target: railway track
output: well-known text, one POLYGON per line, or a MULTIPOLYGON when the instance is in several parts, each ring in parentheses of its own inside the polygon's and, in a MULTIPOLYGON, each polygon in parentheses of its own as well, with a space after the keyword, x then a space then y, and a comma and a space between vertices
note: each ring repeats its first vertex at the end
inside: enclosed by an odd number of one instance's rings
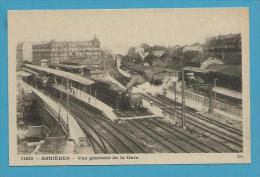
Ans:
POLYGON ((172 152, 177 153, 183 153, 187 152, 186 150, 180 147, 174 143, 168 140, 164 137, 161 135, 156 133, 149 128, 145 127, 145 126, 140 124, 135 121, 131 120, 127 121, 132 124, 132 125, 136 127, 140 130, 141 130, 147 135, 148 135, 165 147, 168 149, 172 152))
MULTIPOLYGON (((130 125, 135 127, 139 130, 143 132, 147 136, 151 137, 155 140, 157 141, 161 138, 165 139, 162 141, 169 141, 180 148, 185 152, 201 153, 202 152, 234 152, 235 150, 230 148, 225 145, 221 144, 213 139, 207 139, 207 141, 203 140, 199 141, 198 138, 193 136, 189 135, 189 133, 182 131, 176 127, 169 127, 165 121, 157 119, 150 118, 152 119, 149 119, 128 120, 125 122, 129 122, 130 125), (157 137, 160 136, 160 138, 157 137)), ((144 115, 144 113, 135 111, 129 112, 131 111, 125 111, 123 116, 129 117, 130 116, 139 116, 144 115)), ((159 141, 160 144, 164 146, 165 146, 172 151, 177 152, 171 148, 166 144, 159 141)))
POLYGON ((113 149, 109 149, 109 147, 105 145, 104 140, 97 134, 93 128, 89 127, 89 125, 87 124, 78 117, 74 115, 77 120, 76 121, 80 122, 81 127, 84 133, 85 133, 91 144, 95 153, 97 154, 106 153, 106 154, 115 152, 115 150, 113 149))
MULTIPOLYGON (((229 148, 225 146, 221 145, 217 142, 215 141, 209 140, 206 142, 198 141, 198 138, 193 137, 187 133, 183 131, 178 130, 178 128, 173 126, 171 127, 165 122, 163 120, 155 119, 146 119, 142 121, 149 125, 145 127, 148 128, 152 127, 151 130, 159 130, 163 131, 165 137, 168 139, 174 138, 180 141, 181 142, 177 142, 183 147, 187 147, 187 151, 192 152, 231 152, 234 150, 229 148)), ((137 121, 141 121, 143 120, 137 120, 137 121)), ((160 134, 161 133, 157 131, 157 133, 159 133, 160 134)))
MULTIPOLYGON (((84 133, 90 142, 95 153, 101 154, 106 153, 110 153, 117 152, 109 146, 107 142, 105 142, 105 139, 104 139, 97 133, 95 129, 94 129, 78 117, 78 115, 73 114, 74 117, 79 124, 84 133)), ((53 91, 52 94, 49 95, 51 98, 56 100, 59 96, 58 96, 57 92, 53 91)))
MULTIPOLYGON (((123 131, 118 127, 116 126, 108 119, 101 114, 101 112, 92 107, 88 106, 84 103, 72 97, 71 98, 69 104, 70 111, 74 116, 90 141, 93 147, 94 153, 144 153, 148 152, 146 148, 140 145, 142 144, 133 139, 130 135, 123 131)), ((193 152, 197 153, 206 152, 237 152, 237 148, 233 148, 222 146, 220 149, 218 144, 216 148, 212 147, 213 144, 207 144, 201 145, 193 139, 192 141, 180 133, 178 134, 172 130, 171 132, 166 126, 161 124, 158 120, 151 120, 151 122, 147 122, 143 120, 128 120, 128 122, 137 129, 155 141, 163 147, 163 148, 168 150, 160 152, 167 152, 182 153, 193 152)), ((189 122, 189 127, 194 130, 198 129, 206 131, 205 127, 201 127, 200 124, 194 125, 194 122, 189 122)), ((141 113, 143 116, 143 112, 133 112, 129 111, 126 116, 139 116, 141 113)), ((212 138, 212 135, 209 137, 224 145, 228 142, 225 142, 221 139, 217 139, 216 136, 212 138)), ((51 92, 53 97, 57 100, 59 100, 59 93, 51 92)), ((65 100, 66 96, 63 96, 62 104, 66 105, 65 100)), ((211 134, 215 133, 213 131, 211 134)))
MULTIPOLYGON (((197 138, 193 137, 190 135, 174 126, 171 126, 170 128, 169 124, 168 124, 162 120, 156 119, 150 118, 152 119, 145 119, 148 121, 144 121, 151 124, 153 124, 153 129, 160 129, 167 133, 166 136, 170 134, 171 135, 173 135, 178 138, 176 139, 183 140, 184 142, 184 147, 187 146, 189 147, 188 150, 194 148, 189 146, 193 146, 198 149, 199 149, 199 152, 220 152, 218 148, 217 149, 214 143, 214 146, 211 146, 207 143, 199 141, 198 140, 197 138)), ((223 148, 225 149, 223 150, 229 152, 228 149, 223 148)), ((197 152, 196 149, 195 152, 197 152)), ((149 128, 149 125, 148 126, 149 128)))
MULTIPOLYGON (((228 146, 228 147, 234 151, 238 152, 242 151, 242 140, 239 136, 235 134, 235 135, 230 132, 226 132, 228 131, 226 130, 221 129, 221 127, 216 127, 216 125, 212 125, 207 122, 204 121, 188 113, 186 115, 187 126, 191 129, 196 131, 197 132, 204 132, 205 135, 213 139, 221 144, 228 146)), ((165 104, 165 100, 161 100, 156 97, 149 95, 148 98, 159 105, 163 105, 165 104)), ((174 111, 172 110, 173 108, 169 109, 167 109, 167 112, 173 115, 174 115, 174 111)), ((181 119, 181 112, 179 111, 177 111, 177 117, 181 119)), ((170 104, 168 103, 166 102, 166 104, 170 104)), ((163 107, 165 106, 160 106, 163 107)))
POLYGON ((145 128, 156 134, 157 134, 163 138, 164 139, 170 142, 179 148, 183 150, 183 152, 187 152, 200 153, 204 152, 202 149, 198 148, 197 147, 192 145, 193 144, 188 143, 187 138, 186 140, 179 137, 174 134, 168 132, 163 129, 159 126, 147 120, 148 121, 141 120, 137 120, 136 122, 141 125, 145 128))
MULTIPOLYGON (((71 113, 79 124, 83 131, 89 139, 95 153, 104 153, 108 154, 111 153, 115 153, 117 152, 114 147, 110 145, 110 142, 109 142, 98 132, 87 122, 83 120, 82 119, 79 114, 75 114, 71 112, 71 113)), ((56 90, 52 90, 52 94, 48 96, 50 96, 54 99, 58 99, 59 95, 59 94, 56 90)), ((64 102, 61 103, 65 104, 64 102)))
MULTIPOLYGON (((100 136, 103 140, 104 142, 103 144, 109 145, 107 146, 102 146, 107 148, 105 149, 111 149, 107 152, 109 153, 113 152, 114 153, 144 153, 146 152, 145 148, 141 146, 134 140, 124 132, 123 132, 118 128, 108 121, 110 120, 101 115, 98 111, 94 112, 95 108, 89 108, 93 110, 90 111, 85 108, 87 107, 83 107, 81 102, 74 98, 71 98, 69 103, 69 107, 72 114, 77 116, 77 121, 79 117, 81 119, 78 124, 82 124, 82 120, 86 126, 87 125, 88 125, 90 129, 94 130, 96 134, 100 136)), ((103 142, 99 141, 99 145, 103 142)))
MULTIPOLYGON (((207 152, 205 146, 202 148, 203 145, 200 146, 197 142, 197 146, 193 144, 188 141, 188 137, 180 136, 176 136, 176 133, 171 132, 164 129, 160 127, 150 119, 146 119, 144 120, 128 120, 132 125, 136 127, 140 130, 154 139, 158 141, 164 146, 168 148, 170 150, 177 153, 185 153, 189 152, 198 153, 207 152)), ((132 114, 126 116, 138 116, 143 115, 143 113, 137 112, 132 112, 132 114)), ((209 148, 207 148, 208 152, 213 152, 213 149, 209 150, 209 148)))
MULTIPOLYGON (((119 141, 123 143, 130 151, 132 153, 142 153, 146 152, 146 150, 138 144, 139 143, 135 141, 127 135, 121 131, 113 125, 112 125, 99 116, 96 117, 99 119, 96 119, 93 117, 95 114, 87 112, 85 111, 87 110, 82 110, 86 115, 88 114, 90 118, 91 119, 97 124, 98 124, 103 128, 101 129, 105 130, 112 135, 119 141)), ((78 109, 82 109, 81 107, 78 109)), ((77 106, 77 104, 74 105, 77 106)))
MULTIPOLYGON (((141 125, 147 129, 151 131, 172 143, 181 149, 185 152, 189 152, 198 153, 205 152, 204 149, 200 148, 197 147, 199 146, 194 146, 194 144, 191 144, 187 138, 188 137, 182 136, 176 136, 176 133, 175 133, 168 131, 167 131, 158 124, 162 124, 161 123, 157 121, 156 123, 152 120, 156 120, 154 121, 158 120, 156 119, 150 118, 152 119, 139 120, 135 120, 137 123, 141 125)), ((135 112, 138 116, 140 113, 135 111, 135 112)))
MULTIPOLYGON (((129 125, 131 130, 134 130, 135 134, 136 133, 136 131, 139 137, 143 142, 145 144, 154 150, 152 151, 158 153, 163 152, 172 153, 183 152, 183 150, 182 150, 163 139, 157 135, 154 134, 154 132, 148 132, 150 131, 143 128, 145 127, 138 125, 135 121, 129 120, 125 120, 125 122, 129 128, 129 125)), ((120 113, 120 116, 126 116, 124 117, 134 116, 138 116, 132 112, 128 111, 129 112, 120 113)))
POLYGON ((205 152, 209 153, 210 152, 221 152, 215 145, 209 144, 210 143, 200 141, 196 138, 190 135, 189 134, 177 129, 177 128, 173 126, 169 126, 167 123, 157 119, 149 120, 152 121, 150 122, 156 125, 165 131, 175 135, 176 136, 180 138, 185 140, 185 141, 198 148, 202 151, 205 152))
POLYGON ((170 129, 168 128, 169 131, 173 131, 174 130, 173 128, 180 132, 180 135, 184 135, 188 137, 189 137, 189 141, 194 140, 200 143, 200 145, 207 149, 208 147, 211 151, 216 152, 239 152, 239 151, 233 148, 231 148, 224 143, 223 143, 221 139, 219 139, 216 137, 212 137, 212 135, 205 134, 201 134, 201 131, 195 127, 191 127, 190 131, 192 131, 189 133, 187 132, 182 130, 181 128, 169 126, 170 125, 162 120, 155 120, 160 122, 159 126, 163 126, 165 128, 170 127, 170 129), (193 134, 192 132, 194 132, 196 134, 201 135, 203 135, 198 137, 198 136, 193 134), (201 140, 198 140, 199 139, 201 140), (219 140, 216 140, 217 139, 219 140))
MULTIPOLYGON (((242 139, 240 134, 234 133, 226 129, 226 126, 222 126, 222 125, 226 125, 224 124, 219 123, 220 127, 215 124, 218 121, 209 121, 210 120, 209 118, 205 118, 206 116, 203 117, 201 114, 197 114, 190 111, 187 111, 187 121, 191 124, 195 126, 198 126, 202 128, 207 127, 207 128, 209 132, 215 134, 213 133, 218 132, 218 135, 222 137, 224 139, 233 143, 238 146, 242 146, 242 139), (215 123, 211 123, 212 122, 213 122, 215 123), (206 119, 207 121, 205 121, 206 119), (201 126, 202 125, 204 126, 201 126)), ((168 98, 167 101, 167 105, 173 104, 175 103, 170 101, 172 100, 168 98)), ((161 96, 159 101, 163 102, 164 97, 163 99, 161 96)), ((165 98, 167 98, 166 96, 165 98)))
MULTIPOLYGON (((188 113, 196 117, 198 117, 203 120, 207 122, 222 128, 223 129, 230 132, 235 134, 239 136, 242 136, 243 134, 242 130, 238 129, 234 127, 228 126, 228 125, 216 120, 201 114, 196 113, 196 110, 195 110, 191 108, 186 106, 186 110, 190 111, 188 113)), ((160 98, 160 99, 165 101, 165 100, 170 104, 176 104, 175 101, 169 98, 162 95, 159 95, 156 97, 160 98)), ((177 102, 177 105, 180 106, 182 106, 180 105, 182 104, 177 102)))
POLYGON ((103 138, 108 145, 104 147, 111 147, 113 153, 132 153, 131 149, 123 142, 109 130, 108 129, 103 127, 102 125, 98 124, 90 119, 89 120, 89 115, 87 115, 79 110, 78 109, 77 107, 74 107, 70 105, 70 109, 72 114, 76 115, 82 120, 83 120, 85 124, 86 124, 93 129, 96 130, 96 134, 103 138))

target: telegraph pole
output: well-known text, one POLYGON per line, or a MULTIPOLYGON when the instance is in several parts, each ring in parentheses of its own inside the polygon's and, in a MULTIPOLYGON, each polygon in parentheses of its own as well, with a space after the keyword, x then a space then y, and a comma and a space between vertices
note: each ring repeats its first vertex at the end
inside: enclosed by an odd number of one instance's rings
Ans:
POLYGON ((96 105, 97 94, 96 90, 94 93, 95 99, 95 103, 96 105))
POLYGON ((214 81, 214 89, 215 87, 214 94, 214 98, 216 102, 216 90, 217 82, 217 78, 215 78, 214 81))
MULTIPOLYGON (((64 92, 60 91, 59 107, 58 114, 58 134, 59 132, 59 127, 61 123, 61 114, 60 116, 61 112, 62 101, 63 97, 62 99, 63 93, 64 92)), ((62 83, 62 87, 63 85, 64 77, 63 79, 62 77, 62 82, 61 80, 62 83)))
POLYGON ((175 98, 175 111, 174 109, 175 113, 174 111, 175 121, 177 118, 177 92, 176 94, 177 90, 176 88, 177 84, 178 83, 174 82, 174 86, 175 98))
POLYGON ((103 73, 103 77, 105 78, 106 72, 106 68, 105 57, 103 57, 103 66, 104 64, 103 68, 104 66, 103 71, 104 69, 103 73))
POLYGON ((166 97, 166 93, 167 93, 165 88, 163 88, 163 94, 165 98, 164 102, 165 100, 165 110, 164 113, 165 111, 165 115, 166 117, 167 110, 167 106, 166 97))
POLYGON ((209 107, 208 112, 211 113, 213 112, 213 86, 212 81, 209 85, 209 107))
POLYGON ((185 112, 185 87, 184 74, 185 76, 184 70, 184 66, 183 59, 184 59, 183 55, 181 55, 181 59, 182 73, 182 127, 185 131, 186 127, 186 123, 185 112))
POLYGON ((66 102, 67 116, 67 139, 69 136, 70 131, 69 128, 69 79, 67 79, 67 85, 66 83, 67 91, 67 96, 66 94, 67 97, 66 102))
POLYGON ((119 114, 118 105, 118 99, 116 97, 116 110, 117 120, 118 118, 118 112, 119 114))
POLYGON ((89 95, 91 96, 92 93, 90 92, 92 92, 91 85, 89 85, 89 95))
POLYGON ((184 73, 184 69, 182 69, 182 128, 185 129, 186 129, 186 125, 185 110, 185 88, 184 73))

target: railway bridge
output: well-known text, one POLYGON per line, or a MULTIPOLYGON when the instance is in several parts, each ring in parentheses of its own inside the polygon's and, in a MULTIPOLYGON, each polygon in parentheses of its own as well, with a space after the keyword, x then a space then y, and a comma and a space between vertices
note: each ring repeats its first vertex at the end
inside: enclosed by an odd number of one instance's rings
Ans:
POLYGON ((66 108, 58 102, 52 99, 48 96, 42 92, 38 90, 32 86, 23 81, 20 81, 23 83, 20 83, 22 87, 23 90, 26 90, 26 92, 30 92, 34 94, 36 98, 47 112, 54 118, 57 124, 63 131, 66 134, 67 138, 73 140, 76 144, 80 145, 86 138, 85 134, 83 132, 75 120, 74 116, 70 114, 66 108))

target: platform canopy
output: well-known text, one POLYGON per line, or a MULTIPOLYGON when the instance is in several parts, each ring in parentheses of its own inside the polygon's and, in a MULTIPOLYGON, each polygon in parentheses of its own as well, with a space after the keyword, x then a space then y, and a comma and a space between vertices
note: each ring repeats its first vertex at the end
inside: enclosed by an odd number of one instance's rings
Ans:
POLYGON ((69 78, 67 79, 72 80, 80 83, 84 85, 90 85, 94 83, 94 81, 85 77, 72 73, 68 72, 55 69, 44 67, 39 66, 30 64, 25 64, 26 67, 36 70, 41 71, 59 76, 65 78, 69 78))
POLYGON ((240 92, 228 89, 221 87, 214 87, 213 90, 214 92, 224 95, 228 95, 226 96, 232 97, 237 99, 242 100, 242 92, 240 92))
POLYGON ((53 64, 50 66, 57 67, 68 69, 81 69, 86 67, 87 66, 79 65, 74 65, 62 64, 57 63, 53 64))
POLYGON ((32 75, 33 74, 23 71, 18 71, 17 74, 18 77, 27 77, 32 75))
POLYGON ((38 75, 38 73, 31 70, 32 69, 27 68, 23 68, 24 71, 29 72, 29 73, 34 75, 38 75))
POLYGON ((209 73, 209 71, 208 70, 195 67, 186 66, 188 67, 184 67, 183 70, 185 71, 189 71, 197 73, 209 73))

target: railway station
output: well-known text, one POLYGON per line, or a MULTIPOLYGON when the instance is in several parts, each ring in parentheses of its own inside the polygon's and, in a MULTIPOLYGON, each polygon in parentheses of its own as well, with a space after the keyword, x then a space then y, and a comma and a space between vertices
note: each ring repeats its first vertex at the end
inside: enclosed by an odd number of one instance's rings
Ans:
MULTIPOLYGON (((33 44, 32 48, 33 62, 20 62, 17 71, 19 94, 17 114, 20 131, 18 138, 20 142, 24 142, 24 133, 30 129, 34 130, 30 138, 36 139, 38 144, 34 150, 27 148, 25 152, 40 153, 44 151, 106 154, 159 153, 235 153, 243 151, 242 103, 240 67, 232 65, 225 65, 223 61, 213 57, 215 52, 213 43, 207 43, 212 46, 208 47, 205 54, 209 57, 202 63, 197 63, 193 66, 183 66, 183 60, 176 70, 167 68, 159 69, 155 66, 167 59, 160 58, 170 53, 162 51, 162 47, 155 46, 150 48, 154 53, 146 56, 151 58, 159 56, 153 60, 158 63, 152 66, 152 61, 146 62, 144 49, 135 50, 143 53, 142 57, 136 58, 125 56, 129 62, 124 61, 124 56, 116 55, 109 61, 104 60, 100 46, 100 42, 96 37, 90 41, 59 42, 55 41, 33 44), (57 144, 41 150, 47 142, 55 142, 57 144), (233 81, 224 87, 225 80, 233 81), (52 147, 58 147, 57 142, 61 142, 58 149, 52 147), (149 72, 144 70, 150 67, 149 72), (30 125, 31 122, 38 123, 30 125)), ((180 58, 181 60, 199 52, 199 58, 202 62, 202 47, 196 45, 183 47, 180 58), (189 51, 195 49, 200 51, 189 51)), ((22 51, 20 43, 18 53, 22 51)), ((187 63, 195 62, 195 58, 187 63)))
POLYGON ((25 64, 22 70, 28 74, 22 77, 23 85, 31 90, 46 106, 44 106, 49 112, 53 112, 54 118, 54 124, 60 126, 68 137, 78 144, 87 141, 92 145, 94 153, 134 153, 157 152, 230 152, 234 151, 238 152, 242 150, 242 141, 241 137, 242 132, 237 128, 228 126, 228 125, 198 113, 192 107, 186 107, 185 119, 187 130, 182 129, 183 120, 181 102, 177 102, 163 95, 139 94, 138 99, 131 99, 132 96, 130 92, 116 91, 111 89, 111 85, 101 79, 94 79, 78 74, 62 70, 34 65, 29 64, 25 64), (201 141, 189 132, 196 130, 198 134, 202 134, 206 131, 210 134, 209 139, 201 141), (151 144, 152 148, 146 146, 137 139, 130 136, 138 136, 151 144), (156 132, 158 128, 164 132, 156 132), (97 130, 102 127, 102 133, 97 130), (221 138, 221 143, 215 140, 221 138))

